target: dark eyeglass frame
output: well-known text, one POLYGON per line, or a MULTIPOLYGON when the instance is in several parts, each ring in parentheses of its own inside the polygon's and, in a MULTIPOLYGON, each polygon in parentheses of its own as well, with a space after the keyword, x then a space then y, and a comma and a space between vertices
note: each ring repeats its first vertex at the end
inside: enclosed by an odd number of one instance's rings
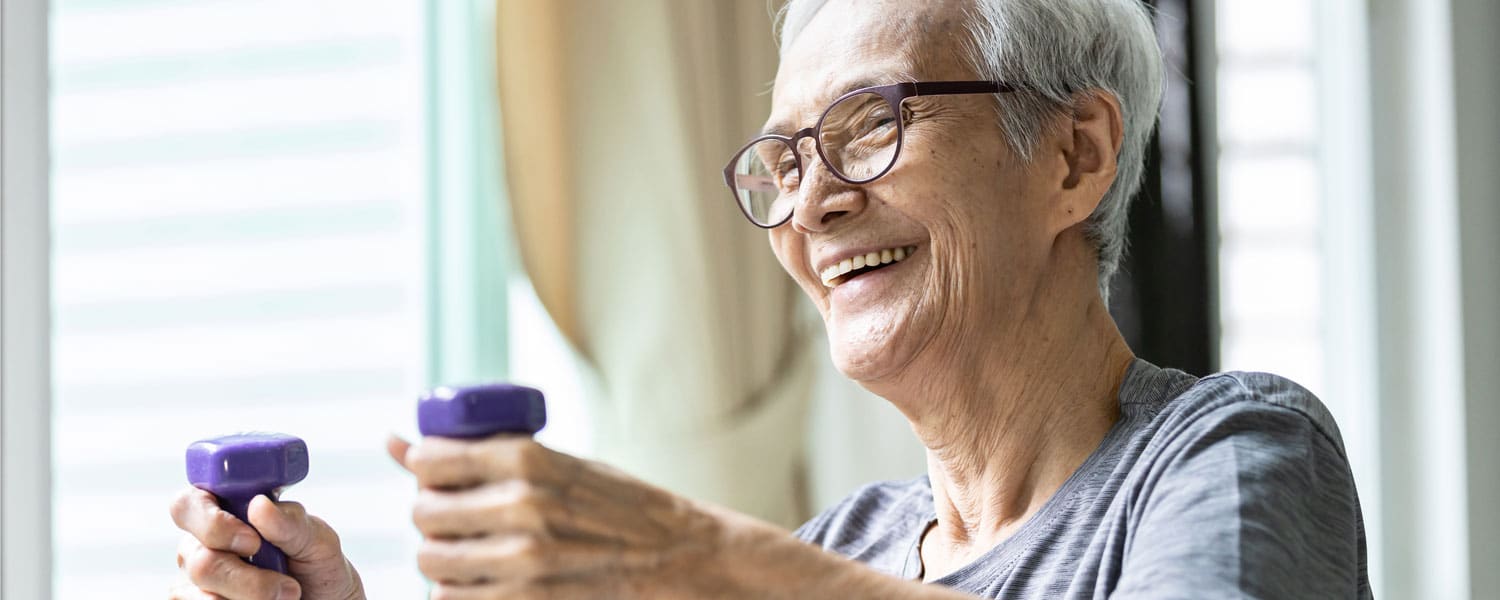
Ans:
POLYGON ((798 144, 802 138, 811 138, 821 161, 832 175, 844 182, 853 185, 867 184, 883 176, 891 170, 899 159, 904 141, 905 118, 902 118, 902 104, 909 98, 923 96, 1009 93, 1017 90, 1016 86, 1000 81, 985 80, 981 81, 941 81, 905 82, 857 89, 842 95, 829 104, 820 116, 816 125, 802 129, 789 136, 766 134, 752 139, 733 155, 723 171, 726 184, 731 192, 735 204, 746 218, 758 227, 769 229, 781 226, 791 219, 796 207, 777 223, 765 224, 757 221, 740 199, 735 180, 736 165, 744 154, 761 142, 770 140, 779 141, 789 146, 799 174, 804 172, 798 144), (845 100, 854 96, 869 93, 877 94, 886 100, 897 124, 897 144, 889 164, 877 174, 864 179, 852 179, 846 176, 828 160, 819 134, 830 111, 845 100))

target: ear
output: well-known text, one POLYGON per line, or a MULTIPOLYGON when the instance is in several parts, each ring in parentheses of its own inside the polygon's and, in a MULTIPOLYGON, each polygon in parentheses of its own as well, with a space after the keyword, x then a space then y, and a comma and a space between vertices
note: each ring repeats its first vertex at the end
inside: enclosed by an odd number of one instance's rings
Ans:
POLYGON ((1117 161, 1123 138, 1123 120, 1118 99, 1111 93, 1099 90, 1090 90, 1076 95, 1071 118, 1063 118, 1059 150, 1066 172, 1056 191, 1058 200, 1052 213, 1055 233, 1059 233, 1087 220, 1114 182, 1117 172, 1117 161))

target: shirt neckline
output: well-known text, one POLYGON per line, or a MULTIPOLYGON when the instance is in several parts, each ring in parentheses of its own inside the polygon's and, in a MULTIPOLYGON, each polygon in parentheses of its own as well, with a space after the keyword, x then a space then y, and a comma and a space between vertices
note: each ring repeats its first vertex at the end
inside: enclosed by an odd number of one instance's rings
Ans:
MULTIPOLYGON (((1100 443, 1039 510, 1026 521, 1015 533, 962 567, 928 583, 952 586, 976 571, 998 564, 1007 569, 1034 540, 1039 532, 1045 531, 1066 506, 1070 504, 1074 495, 1096 475, 1098 464, 1111 455, 1117 455, 1112 450, 1128 437, 1127 433, 1128 410, 1137 395, 1128 391, 1149 385, 1154 375, 1163 374, 1165 370, 1137 357, 1128 366, 1117 393, 1121 414, 1100 443)), ((920 553, 922 539, 937 519, 931 488, 930 478, 924 476, 927 509, 915 528, 915 534, 910 542, 901 575, 904 579, 920 581, 926 571, 920 553)))

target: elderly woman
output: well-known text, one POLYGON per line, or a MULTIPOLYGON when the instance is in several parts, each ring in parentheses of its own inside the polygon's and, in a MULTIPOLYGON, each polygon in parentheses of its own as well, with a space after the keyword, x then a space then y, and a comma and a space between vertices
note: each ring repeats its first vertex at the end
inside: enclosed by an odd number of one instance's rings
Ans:
MULTIPOLYGON (((822 314, 836 367, 901 410, 927 450, 927 477, 867 486, 790 534, 755 520, 669 494, 603 466, 507 436, 475 442, 391 440, 390 453, 421 485, 413 519, 424 536, 417 565, 435 583, 434 598, 682 598, 1241 597, 1369 597, 1360 507, 1337 427, 1319 400, 1288 380, 1265 374, 1227 373, 1200 379, 1135 359, 1106 311, 1105 289, 1123 251, 1125 220, 1161 95, 1161 63, 1146 9, 1136 0, 793 0, 787 12, 769 125, 725 169, 740 211, 767 233, 776 256, 822 314)), ((187 578, 176 597, 361 599, 365 594, 332 529, 296 504, 256 499, 249 523, 289 554, 292 578, 252 568, 236 558, 256 551, 258 537, 202 492, 187 489, 172 507, 177 524, 190 533, 178 555, 187 578)))

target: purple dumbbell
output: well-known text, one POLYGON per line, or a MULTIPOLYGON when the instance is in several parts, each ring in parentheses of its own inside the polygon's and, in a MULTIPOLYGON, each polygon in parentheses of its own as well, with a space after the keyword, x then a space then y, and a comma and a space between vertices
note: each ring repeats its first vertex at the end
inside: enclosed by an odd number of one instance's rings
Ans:
POLYGON ((418 404, 418 424, 421 435, 469 439, 486 437, 500 433, 534 434, 545 426, 546 418, 544 398, 540 391, 532 388, 509 384, 491 384, 465 387, 440 387, 421 397, 418 404))
MULTIPOLYGON (((245 523, 249 523, 247 512, 250 501, 257 495, 265 495, 276 501, 282 489, 305 479, 309 469, 308 450, 303 440, 293 436, 275 433, 244 433, 201 440, 190 445, 186 452, 186 466, 188 479, 191 484, 215 495, 224 509, 245 523)), ((287 559, 281 549, 263 541, 259 551, 247 560, 251 565, 287 574, 287 559)))

